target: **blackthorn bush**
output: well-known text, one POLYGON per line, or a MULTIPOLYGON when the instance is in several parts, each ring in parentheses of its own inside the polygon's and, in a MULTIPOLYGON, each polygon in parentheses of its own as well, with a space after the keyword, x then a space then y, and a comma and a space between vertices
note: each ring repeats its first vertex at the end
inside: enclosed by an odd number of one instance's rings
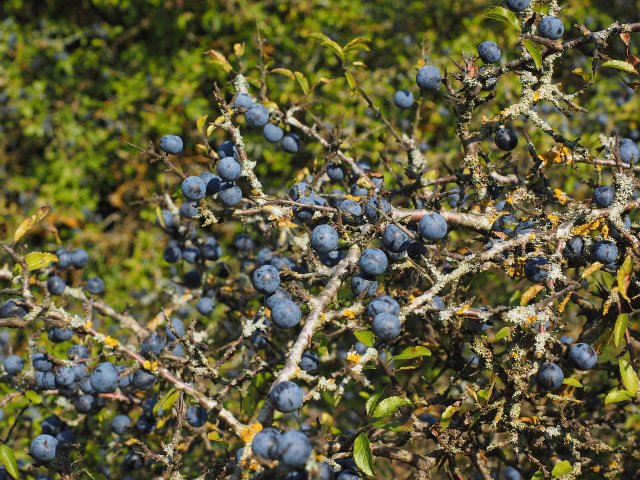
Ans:
MULTIPOLYGON (((348 31, 308 32, 309 55, 286 53, 292 39, 264 36, 262 22, 248 22, 252 9, 222 7, 215 17, 176 12, 176 27, 196 37, 216 22, 251 23, 252 29, 234 28, 239 41, 219 41, 204 57, 214 71, 193 64, 194 76, 211 78, 212 103, 151 75, 138 86, 175 100, 180 117, 135 101, 129 107, 163 119, 147 131, 152 140, 142 148, 128 141, 113 154, 132 163, 108 172, 136 186, 106 193, 104 188, 81 222, 44 205, 29 215, 22 212, 50 189, 36 178, 19 181, 22 191, 2 193, 0 288, 0 436, 0 478, 115 478, 335 479, 386 478, 639 478, 640 466, 634 423, 638 416, 638 329, 640 250, 638 227, 637 37, 639 23, 595 20, 554 2, 507 0, 463 24, 470 31, 451 41, 407 31, 401 56, 385 55, 385 38, 348 37, 348 31), (135 221, 134 242, 118 234, 118 224, 135 221), (502 22, 503 30, 489 36, 477 26, 481 22, 502 22), (397 90, 415 75, 415 86, 397 90)), ((36 33, 43 60, 99 38, 95 30, 52 32, 44 21, 14 42, 7 38, 0 51, 27 69, 20 52, 36 33)), ((66 119, 22 104, 23 97, 54 98, 58 90, 37 80, 30 89, 0 95, 2 116, 26 115, 21 136, 48 123, 68 134, 66 119)), ((42 130, 37 150, 45 162, 54 150, 89 150, 89 140, 63 142, 42 130)), ((142 23, 118 34, 117 60, 156 19, 155 12, 142 23)), ((169 40, 157 39, 165 69, 182 68, 169 40)), ((0 142, 8 159, 28 157, 20 141, 8 137, 0 142)), ((92 179, 59 172, 69 183, 65 196, 92 179)), ((7 178, 30 170, 1 160, 0 168, 7 178)), ((43 74, 74 71, 63 63, 42 65, 43 74)), ((120 137, 130 130, 116 113, 100 119, 118 124, 120 137)), ((422 8, 418 4, 396 14, 400 20, 422 8)), ((116 11, 98 2, 106 20, 116 11)), ((114 70, 103 74, 100 81, 122 74, 114 70)), ((301 8, 292 4, 290 22, 301 8)))

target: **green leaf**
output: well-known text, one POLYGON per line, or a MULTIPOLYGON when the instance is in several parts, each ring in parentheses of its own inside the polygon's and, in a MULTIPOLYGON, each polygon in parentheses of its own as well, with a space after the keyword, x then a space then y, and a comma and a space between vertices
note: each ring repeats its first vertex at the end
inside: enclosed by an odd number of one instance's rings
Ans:
POLYGON ((539 470, 535 472, 531 478, 531 480, 544 480, 544 476, 540 470, 539 470))
POLYGON ((631 257, 627 256, 621 266, 618 270, 617 275, 618 289, 623 298, 624 298, 629 302, 631 301, 627 294, 627 290, 629 285, 631 281, 631 276, 633 268, 633 261, 631 257))
POLYGON ((326 35, 319 32, 315 32, 308 35, 309 37, 317 39, 321 41, 323 46, 325 46, 332 50, 338 57, 342 64, 344 64, 345 60, 344 52, 342 48, 338 43, 331 39, 326 35))
POLYGON ((624 61, 616 60, 610 60, 602 63, 600 67, 605 67, 612 68, 620 70, 637 75, 638 73, 632 64, 628 63, 624 61))
POLYGON ((557 463, 554 467, 552 471, 552 477, 557 478, 567 474, 573 471, 573 467, 569 461, 564 460, 557 463))
POLYGON ((615 346, 618 347, 624 337, 628 322, 629 314, 619 314, 616 321, 614 328, 613 337, 615 346))
POLYGON ((163 416, 169 414, 172 408, 178 399, 180 395, 180 391, 175 389, 171 389, 165 395, 160 402, 157 402, 153 409, 155 414, 157 414, 159 410, 162 410, 163 416))
POLYGON ((406 348, 399 354, 393 357, 393 359, 398 360, 407 360, 416 358, 420 357, 431 356, 431 351, 427 348, 423 346, 411 346, 406 348))
POLYGON ((108 478, 103 474, 97 472, 93 472, 88 470, 84 470, 84 471, 89 478, 91 480, 108 480, 108 478))
POLYGON ((395 412, 399 408, 403 406, 411 406, 414 404, 408 399, 403 397, 397 396, 393 396, 385 399, 379 402, 375 407, 373 413, 373 417, 379 418, 387 416, 395 412))
POLYGON ((373 347, 374 343, 374 336, 371 330, 362 330, 354 332, 354 335, 358 341, 359 341, 368 347, 373 347))
POLYGON ((504 326, 506 327, 504 327, 498 331, 494 337, 494 341, 498 341, 509 336, 511 332, 509 327, 504 326))
POLYGON ((345 77, 350 88, 353 93, 357 90, 357 84, 355 79, 351 73, 349 72, 345 72, 345 77))
POLYGON ((15 479, 19 479, 19 472, 14 453, 12 449, 8 445, 2 444, 4 445, 0 445, 0 459, 4 465, 8 473, 15 479))
POLYGON ((583 388, 583 385, 577 379, 569 377, 564 379, 563 384, 569 385, 578 388, 583 388))
POLYGON ((26 254, 24 258, 27 265, 28 271, 32 271, 40 269, 49 266, 50 263, 58 261, 58 257, 54 254, 46 252, 31 252, 26 254))
POLYGON ((638 376, 633 367, 626 358, 619 358, 619 366, 621 378, 626 390, 633 396, 637 393, 639 381, 638 376))
POLYGON ((633 396, 629 394, 629 391, 615 389, 610 391, 607 395, 605 399, 605 406, 612 403, 616 403, 630 400, 633 396))
POLYGON ((483 12, 483 17, 489 18, 500 21, 507 24, 512 26, 519 32, 521 28, 518 20, 515 14, 511 11, 503 7, 491 7, 487 9, 483 12))
POLYGON ((536 67, 539 71, 542 66, 542 58, 541 53, 536 44, 532 40, 524 39, 523 43, 526 49, 531 56, 534 61, 536 67))
POLYGON ((367 401, 366 404, 366 411, 367 415, 371 415, 374 409, 378 403, 383 393, 383 392, 373 394, 367 401))
POLYGON ((355 440, 353 448, 353 453, 355 462, 359 469, 368 476, 374 476, 373 465, 373 458, 370 443, 367 437, 363 432, 355 440))
POLYGON ((297 70, 294 74, 294 75, 304 94, 307 95, 309 91, 309 85, 308 81, 304 75, 304 74, 298 71, 297 70))
POLYGON ((371 41, 365 37, 356 37, 347 43, 343 48, 344 52, 351 50, 359 49, 369 51, 369 47, 367 44, 371 41))
POLYGON ((40 404, 42 403, 42 399, 40 395, 36 392, 32 390, 27 390, 25 393, 25 397, 31 402, 36 404, 40 404))

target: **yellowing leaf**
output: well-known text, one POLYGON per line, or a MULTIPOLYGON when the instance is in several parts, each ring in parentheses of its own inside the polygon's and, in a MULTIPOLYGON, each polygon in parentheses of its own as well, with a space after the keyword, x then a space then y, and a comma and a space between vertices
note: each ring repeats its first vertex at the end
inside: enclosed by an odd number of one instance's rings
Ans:
POLYGON ((232 72, 233 68, 224 55, 220 52, 216 50, 212 49, 204 53, 207 55, 213 60, 213 62, 221 66, 226 73, 232 72))
POLYGON ((371 41, 365 37, 356 37, 348 42, 344 47, 345 52, 350 50, 359 49, 368 51, 370 46, 366 45, 371 41))
POLYGON ((594 262, 594 263, 585 269, 582 274, 581 277, 583 279, 585 278, 596 271, 600 270, 600 269, 605 265, 599 262, 594 262))
POLYGON ((17 229, 14 234, 13 241, 18 242, 28 231, 32 229, 34 225, 45 217, 50 211, 50 207, 46 206, 39 208, 37 212, 26 219, 21 223, 17 229))
POLYGON ((520 306, 525 306, 531 300, 537 296, 545 287, 539 284, 534 284, 525 291, 520 300, 520 306))
POLYGON ((619 269, 617 273, 618 288, 619 292, 623 298, 630 302, 627 292, 628 287, 631 281, 631 275, 633 268, 633 261, 631 256, 627 256, 619 269))
POLYGON ((277 67, 279 68, 274 68, 270 70, 270 73, 274 73, 286 76, 290 78, 291 80, 295 80, 296 78, 293 72, 294 71, 292 71, 288 69, 284 68, 277 67))

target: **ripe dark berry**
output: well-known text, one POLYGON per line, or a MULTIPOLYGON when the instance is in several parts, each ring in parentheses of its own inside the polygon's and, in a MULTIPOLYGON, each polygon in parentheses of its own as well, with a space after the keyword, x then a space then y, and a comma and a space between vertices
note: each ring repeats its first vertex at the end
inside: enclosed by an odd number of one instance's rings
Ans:
POLYGON ((505 5, 506 3, 507 8, 515 12, 520 12, 524 10, 529 6, 530 0, 505 0, 505 5))
POLYGON ((576 260, 582 257, 584 253, 584 241, 582 237, 577 235, 569 238, 566 243, 563 249, 563 256, 570 260, 576 260))
POLYGON ((302 390, 296 383, 289 381, 285 381, 277 384, 270 393, 270 397, 274 405, 277 410, 286 413, 292 412, 299 409, 302 404, 304 395, 302 390))
POLYGON ((252 97, 245 93, 239 93, 235 98, 231 105, 233 108, 247 110, 252 107, 254 103, 252 97))
POLYGON ((33 439, 30 445, 30 454, 38 463, 47 463, 52 461, 56 455, 58 444, 58 440, 50 435, 42 434, 33 439))
POLYGON ((65 281, 61 277, 57 275, 52 275, 47 281, 47 288, 52 295, 60 295, 64 292, 66 285, 65 281))
POLYGON ((283 300, 276 303, 274 307, 271 311, 271 319, 276 326, 284 329, 293 328, 299 324, 302 315, 299 306, 291 300, 283 300))
POLYGON ((478 54, 480 58, 484 63, 489 64, 497 63, 501 57, 501 51, 499 47, 495 42, 491 41, 482 41, 478 46, 478 54))
POLYGON ((421 68, 418 72, 416 78, 416 82, 419 88, 423 90, 430 91, 435 91, 440 87, 442 78, 440 73, 438 69, 434 66, 429 65, 421 68))
POLYGON ((374 278, 370 277, 363 273, 359 273, 352 276, 351 287, 352 291, 355 296, 359 296, 364 293, 365 297, 369 297, 374 296, 377 288, 377 282, 374 278))
POLYGON ((549 275, 549 273, 545 266, 546 266, 548 262, 545 258, 538 256, 530 258, 525 264, 524 267, 524 273, 526 278, 532 282, 541 284, 545 282, 549 275))
POLYGON ((326 170, 327 174, 332 181, 337 181, 335 182, 341 181, 343 180, 345 176, 344 172, 340 166, 336 164, 331 163, 327 165, 326 170))
POLYGON ((242 171, 242 167, 238 161, 233 157, 225 157, 218 162, 217 169, 218 176, 225 181, 232 182, 240 178, 242 171))
POLYGON ((208 413, 206 409, 198 405, 190 405, 186 412, 186 418, 188 423, 192 426, 196 428, 202 427, 206 422, 208 417, 208 413))
POLYGON ((280 284, 280 277, 277 269, 270 265, 263 265, 255 270, 252 276, 252 282, 255 289, 261 293, 266 294, 270 294, 276 291, 280 284))
POLYGON ((13 376, 21 372, 24 367, 24 361, 21 356, 14 355, 10 355, 4 358, 3 365, 5 370, 8 375, 13 376))
POLYGON ((367 307, 367 313, 373 318, 377 315, 381 313, 388 313, 395 316, 398 316, 400 312, 400 306, 395 299, 388 295, 382 295, 375 298, 371 301, 367 307))
POLYGON ((140 351, 142 355, 148 358, 154 356, 160 356, 163 351, 165 347, 165 342, 163 338, 158 334, 152 333, 144 339, 140 346, 140 351))
POLYGON ((319 363, 318 356, 314 352, 307 350, 302 354, 301 359, 299 365, 300 369, 308 373, 313 374, 317 371, 319 363))
POLYGON ((614 242, 606 240, 601 240, 595 242, 593 246, 592 256, 593 260, 597 261, 606 265, 615 262, 618 256, 618 247, 614 242))
POLYGON ((389 251, 393 253, 400 253, 405 251, 408 249, 410 242, 409 236, 397 226, 393 224, 388 224, 384 231, 381 240, 384 247, 389 251))
POLYGON ((263 134, 266 140, 272 143, 276 143, 283 139, 284 133, 282 128, 272 123, 267 123, 263 129, 263 134))
MULTIPOLYGON (((177 337, 171 330, 168 325, 165 328, 165 333, 168 341, 171 342, 175 341, 179 338, 184 337, 185 333, 185 327, 183 321, 178 318, 171 318, 171 324, 173 328, 177 334, 177 337)), ((209 297, 203 297, 203 299, 209 297)))
POLYGON ((628 138, 623 138, 619 140, 619 154, 621 161, 625 163, 635 165, 638 161, 640 156, 640 152, 636 143, 632 140, 628 138))
POLYGON ((387 258, 382 250, 375 248, 367 248, 362 254, 359 260, 359 265, 361 269, 366 275, 373 276, 382 275, 386 270, 388 266, 388 262, 387 258))
POLYGON ((219 193, 218 194, 218 199, 224 206, 229 208, 233 207, 237 205, 241 202, 242 198, 242 191, 238 186, 231 182, 225 182, 221 184, 219 193))
POLYGON ((69 340, 74 336, 73 330, 67 328, 55 327, 51 327, 48 331, 48 339, 55 343, 61 343, 65 341, 69 340))
POLYGON ((504 151, 510 151, 516 148, 518 141, 518 137, 516 133, 512 128, 508 127, 501 127, 497 132, 494 139, 496 146, 500 149, 504 151))
POLYGON ((438 212, 431 212, 424 215, 418 224, 419 234, 425 239, 431 241, 436 241, 446 237, 448 229, 448 225, 445 219, 438 212))
POLYGON ((556 391, 561 388, 564 378, 564 374, 561 368, 553 362, 545 362, 540 367, 537 374, 537 383, 544 389, 550 391, 556 391))
POLYGON ((592 346, 586 343, 577 343, 570 346, 568 357, 569 359, 576 369, 581 370, 588 370, 594 368, 597 362, 597 355, 592 346))
POLYGON ((111 428, 113 432, 119 435, 124 435, 128 432, 131 425, 131 419, 126 415, 121 414, 114 417, 111 422, 111 428))
POLYGON ((556 40, 560 38, 564 33, 564 26, 561 20, 554 16, 546 15, 540 22, 538 26, 538 34, 543 37, 549 39, 556 40))
POLYGON ((375 335, 383 340, 391 340, 397 337, 401 331, 401 322, 397 317, 389 313, 379 313, 374 317, 372 324, 372 330, 375 335))
POLYGON ((599 186, 594 189, 593 196, 594 201, 596 205, 600 208, 604 208, 608 207, 612 204, 615 197, 615 189, 610 186, 599 186))
POLYGON ((109 362, 105 362, 98 365, 94 370, 89 379, 92 388, 99 393, 111 393, 115 391, 118 386, 118 375, 115 366, 109 362))
POLYGON ((174 135, 166 135, 161 138, 159 144, 160 148, 165 152, 171 154, 179 154, 183 149, 183 143, 182 139, 178 136, 174 135))
POLYGON ((288 153, 297 153, 300 149, 300 138, 295 133, 291 133, 284 136, 281 141, 281 146, 284 151, 288 153))
POLYGON ((322 253, 326 253, 337 249, 338 245, 339 237, 338 233, 334 227, 328 224, 323 224, 316 226, 312 232, 310 242, 313 249, 318 252, 322 253))
POLYGON ((410 108, 413 104, 414 100, 414 96, 410 91, 406 90, 398 90, 394 95, 394 101, 395 105, 399 108, 406 109, 410 108))
POLYGON ((253 453, 267 460, 277 459, 278 455, 278 444, 281 434, 281 432, 275 428, 267 427, 256 434, 253 438, 251 446, 253 453))
POLYGON ((94 277, 87 280, 85 289, 90 293, 95 295, 99 295, 103 293, 105 289, 105 285, 103 280, 98 277, 94 277))
POLYGON ((261 128, 265 126, 268 122, 269 118, 269 112, 263 105, 255 104, 245 112, 245 119, 249 127, 254 128, 261 128))
POLYGON ((281 436, 278 442, 278 456, 281 462, 288 467, 293 468, 302 468, 305 464, 310 455, 313 448, 310 441, 304 433, 296 430, 297 431, 289 431, 281 435, 281 436))
POLYGON ((197 201, 203 198, 206 194, 206 185, 204 181, 198 176, 191 176, 184 179, 181 184, 181 190, 184 197, 189 200, 193 201, 197 201))

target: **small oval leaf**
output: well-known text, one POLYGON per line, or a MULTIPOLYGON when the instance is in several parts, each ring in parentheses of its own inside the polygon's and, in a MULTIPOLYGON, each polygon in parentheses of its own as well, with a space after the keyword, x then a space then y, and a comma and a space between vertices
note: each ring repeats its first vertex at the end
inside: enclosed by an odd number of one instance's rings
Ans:
POLYGON ((368 439, 364 433, 361 433, 356 439, 354 443, 353 452, 355 462, 359 469, 368 476, 374 476, 373 465, 373 458, 370 443, 368 439))

